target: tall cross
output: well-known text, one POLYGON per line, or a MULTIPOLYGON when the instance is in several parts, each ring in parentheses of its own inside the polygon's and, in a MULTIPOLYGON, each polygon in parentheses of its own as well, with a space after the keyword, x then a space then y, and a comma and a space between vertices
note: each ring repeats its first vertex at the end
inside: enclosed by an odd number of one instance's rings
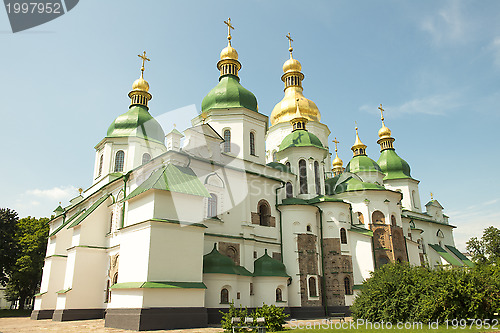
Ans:
POLYGON ((381 114, 381 118, 382 122, 384 122, 384 118, 383 113, 385 111, 382 107, 382 104, 379 104, 381 105, 377 108, 380 110, 381 114))
POLYGON ((143 73, 145 69, 144 64, 145 66, 145 61, 150 61, 150 59, 146 57, 146 51, 144 51, 142 55, 137 55, 142 59, 141 76, 142 78, 143 74, 143 73))
POLYGON ((291 56, 292 54, 293 49, 292 45, 293 39, 292 40, 291 36, 289 32, 286 36, 287 40, 288 38, 289 44, 289 50, 291 56))
POLYGON ((231 36, 231 29, 235 29, 231 23, 231 19, 229 17, 228 20, 223 22, 226 24, 228 28, 228 34, 227 38, 229 42, 229 45, 232 37, 231 36))
POLYGON ((331 141, 335 143, 335 151, 337 154, 337 145, 339 142, 336 137, 335 137, 333 141, 331 141))

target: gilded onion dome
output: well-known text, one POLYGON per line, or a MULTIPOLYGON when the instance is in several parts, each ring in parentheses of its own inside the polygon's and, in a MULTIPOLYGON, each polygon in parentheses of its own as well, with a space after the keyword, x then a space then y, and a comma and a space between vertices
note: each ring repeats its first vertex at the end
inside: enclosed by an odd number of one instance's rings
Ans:
POLYGON ((333 142, 335 143, 335 157, 333 161, 332 162, 332 171, 334 175, 335 176, 341 174, 344 170, 343 166, 343 162, 338 156, 338 152, 337 145, 339 142, 336 137, 333 142))
POLYGON ((290 33, 286 36, 289 40, 289 46, 290 58, 284 63, 283 68, 284 73, 281 78, 285 85, 285 95, 281 101, 275 105, 270 117, 271 125, 272 126, 279 123, 289 122, 294 118, 297 107, 300 109, 301 115, 311 121, 320 122, 321 116, 318 108, 314 102, 304 97, 303 93, 302 80, 304 79, 304 75, 301 71, 302 67, 298 60, 293 58, 291 42, 293 41, 290 36, 290 33))
POLYGON ((344 171, 354 173, 361 172, 368 172, 381 171, 380 166, 374 161, 366 155, 366 150, 367 146, 361 142, 358 132, 358 128, 356 126, 356 139, 354 144, 351 149, 353 152, 353 157, 346 167, 344 171))
POLYGON ((377 108, 380 110, 381 114, 382 127, 380 129, 378 133, 379 139, 377 142, 381 147, 381 151, 385 150, 386 149, 393 149, 393 143, 395 139, 391 137, 391 132, 389 128, 385 126, 383 113, 384 109, 382 108, 382 104, 377 108))
POLYGON ((242 66, 238 59, 238 54, 231 44, 231 29, 234 29, 229 18, 225 23, 228 27, 228 45, 220 52, 220 59, 217 64, 217 67, 220 72, 219 83, 203 98, 201 106, 202 112, 206 112, 212 109, 246 108, 246 109, 258 112, 258 107, 257 100, 254 94, 241 85, 238 73, 242 66))

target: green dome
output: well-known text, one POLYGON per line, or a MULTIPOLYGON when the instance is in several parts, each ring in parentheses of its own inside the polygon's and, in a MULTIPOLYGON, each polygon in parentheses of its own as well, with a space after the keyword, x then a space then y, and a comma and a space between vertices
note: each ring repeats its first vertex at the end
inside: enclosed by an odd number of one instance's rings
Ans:
POLYGON ((233 260, 219 252, 216 247, 215 243, 212 251, 203 257, 203 273, 233 274, 238 275, 253 276, 250 272, 243 267, 236 265, 233 260))
POLYGON ((164 144, 164 132, 161 126, 150 114, 147 107, 139 105, 132 105, 127 112, 117 117, 113 123, 109 127, 107 133, 107 137, 136 137, 159 142, 164 144))
POLYGON ((201 108, 203 112, 213 109, 244 108, 257 112, 258 108, 257 100, 253 93, 243 87, 239 82, 239 78, 233 75, 225 75, 220 78, 218 83, 204 98, 202 102, 201 108))
POLYGON ((291 171, 288 166, 285 165, 281 163, 277 162, 271 162, 265 165, 275 169, 279 170, 283 172, 288 172, 290 173, 291 171))
POLYGON ((400 157, 397 154, 394 149, 387 149, 382 151, 379 159, 378 164, 385 175, 384 180, 396 179, 400 179, 411 178, 410 171, 410 167, 408 163, 400 157))
POLYGON ((305 130, 295 130, 284 138, 279 147, 279 152, 291 147, 316 147, 321 149, 325 149, 324 148, 321 142, 318 137, 311 133, 305 130))
POLYGON ((334 189, 332 194, 337 194, 345 192, 355 191, 372 190, 386 190, 383 186, 372 183, 363 182, 353 177, 349 177, 340 183, 335 185, 334 189))
POLYGON ((349 172, 354 173, 365 171, 366 172, 380 171, 381 173, 381 169, 379 165, 374 161, 367 156, 365 155, 357 155, 359 156, 354 156, 348 164, 345 169, 345 172, 349 172))
POLYGON ((254 276, 269 276, 286 277, 290 277, 286 272, 286 267, 282 262, 272 258, 269 256, 266 249, 264 255, 257 259, 254 263, 254 276))

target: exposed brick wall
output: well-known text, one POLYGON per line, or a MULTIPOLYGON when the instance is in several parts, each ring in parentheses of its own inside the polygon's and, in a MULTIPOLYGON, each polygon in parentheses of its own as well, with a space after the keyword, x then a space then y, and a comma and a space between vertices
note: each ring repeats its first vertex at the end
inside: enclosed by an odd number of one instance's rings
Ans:
POLYGON ((347 276, 350 282, 351 292, 352 292, 353 281, 352 257, 349 255, 341 255, 341 247, 340 238, 327 238, 323 240, 324 264, 324 276, 326 288, 325 292, 326 294, 327 306, 345 306, 345 295, 344 280, 347 276))
POLYGON ((226 255, 234 261, 236 265, 240 265, 240 246, 238 243, 220 242, 218 244, 218 251, 222 254, 226 255))
POLYGON ((308 293, 308 285, 307 276, 310 275, 319 275, 319 254, 317 251, 317 237, 312 234, 299 234, 297 237, 298 259, 299 265, 299 273, 301 293, 301 306, 322 306, 321 297, 321 278, 318 276, 318 285, 317 292, 319 299, 309 300, 308 293))
POLYGON ((408 261, 408 256, 407 258, 405 239, 402 228, 398 226, 394 226, 383 224, 371 224, 370 227, 374 234, 373 239, 374 251, 376 263, 376 267, 379 267, 387 262, 394 262, 399 259, 401 261, 408 261))
POLYGON ((273 252, 272 254, 272 258, 276 260, 281 261, 281 253, 277 252, 273 252))

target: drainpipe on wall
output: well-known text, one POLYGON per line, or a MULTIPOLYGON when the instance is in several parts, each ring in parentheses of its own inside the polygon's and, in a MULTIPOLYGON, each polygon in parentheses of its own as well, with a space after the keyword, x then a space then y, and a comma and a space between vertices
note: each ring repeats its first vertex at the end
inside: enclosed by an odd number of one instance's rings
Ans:
POLYGON ((325 270, 325 265, 323 249, 323 213, 322 209, 318 206, 314 205, 318 209, 320 216, 320 254, 321 258, 322 274, 321 281, 322 281, 321 285, 322 289, 322 297, 323 305, 325 313, 325 316, 328 316, 328 309, 326 295, 326 290, 325 273, 324 268, 325 270))
POLYGON ((278 201, 278 190, 283 189, 285 186, 285 182, 281 181, 281 186, 276 188, 275 191, 275 197, 276 195, 275 202, 275 207, 279 214, 280 235, 280 257, 282 264, 283 262, 283 247, 282 220, 282 214, 280 208, 279 210, 278 201))
MULTIPOLYGON (((124 200, 126 197, 126 185, 130 175, 131 171, 130 170, 127 174, 123 175, 124 187, 123 186, 124 200)), ((124 226, 125 205, 125 204, 125 200, 123 201, 121 219, 120 225, 121 224, 120 228, 123 228, 124 226)))
POLYGON ((353 213, 352 206, 353 205, 349 204, 350 216, 350 222, 352 226, 353 224, 353 213))

